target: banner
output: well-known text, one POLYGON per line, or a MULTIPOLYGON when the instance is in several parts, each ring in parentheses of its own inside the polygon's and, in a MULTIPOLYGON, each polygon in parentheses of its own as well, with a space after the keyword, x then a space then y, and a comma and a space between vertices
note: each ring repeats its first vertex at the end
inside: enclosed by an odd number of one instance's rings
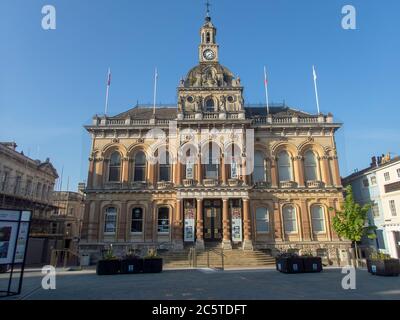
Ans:
POLYGON ((193 163, 188 162, 186 165, 186 179, 194 179, 193 168, 194 167, 193 163))
POLYGON ((194 238, 195 232, 195 208, 185 208, 184 223, 184 241, 187 242, 194 242, 195 236, 194 238))
POLYGON ((241 208, 232 208, 232 241, 235 242, 242 242, 242 223, 241 212, 241 208))

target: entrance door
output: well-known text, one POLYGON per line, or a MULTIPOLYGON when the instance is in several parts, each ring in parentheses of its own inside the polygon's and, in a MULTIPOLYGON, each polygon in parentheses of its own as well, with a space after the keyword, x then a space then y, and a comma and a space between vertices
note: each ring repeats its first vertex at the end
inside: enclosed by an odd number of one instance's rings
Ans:
POLYGON ((219 200, 204 200, 204 210, 203 214, 204 226, 204 240, 212 242, 215 241, 222 241, 222 214, 221 201, 219 200))

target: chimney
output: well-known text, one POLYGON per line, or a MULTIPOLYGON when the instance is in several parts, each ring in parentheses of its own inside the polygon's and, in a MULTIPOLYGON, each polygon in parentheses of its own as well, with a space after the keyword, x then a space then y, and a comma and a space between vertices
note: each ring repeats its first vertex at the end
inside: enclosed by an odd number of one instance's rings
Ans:
POLYGON ((377 160, 376 156, 374 156, 371 158, 371 162, 370 166, 372 167, 376 167, 377 165, 377 160))

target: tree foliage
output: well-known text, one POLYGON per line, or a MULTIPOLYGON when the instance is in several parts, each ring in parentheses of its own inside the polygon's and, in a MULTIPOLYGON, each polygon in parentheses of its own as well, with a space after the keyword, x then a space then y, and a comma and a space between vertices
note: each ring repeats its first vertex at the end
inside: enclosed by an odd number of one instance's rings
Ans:
POLYGON ((366 204, 362 206, 355 201, 352 189, 350 185, 345 188, 345 201, 343 205, 341 210, 336 210, 336 214, 333 218, 333 227, 336 232, 339 236, 355 242, 361 241, 362 237, 366 236, 370 239, 375 239, 376 237, 375 231, 376 227, 368 225, 368 212, 371 208, 371 204, 366 204))

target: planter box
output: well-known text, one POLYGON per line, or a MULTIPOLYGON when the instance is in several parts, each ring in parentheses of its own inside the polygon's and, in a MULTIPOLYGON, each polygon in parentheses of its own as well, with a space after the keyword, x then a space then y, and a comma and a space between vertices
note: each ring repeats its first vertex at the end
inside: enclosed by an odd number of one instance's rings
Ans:
POLYGON ((304 272, 303 260, 299 257, 285 257, 283 258, 276 258, 276 269, 281 272, 286 273, 300 273, 304 272))
POLYGON ((398 276, 400 273, 400 260, 398 259, 376 260, 367 259, 367 266, 368 272, 369 272, 374 275, 387 276, 398 276))
POLYGON ((118 274, 120 270, 121 263, 120 260, 99 260, 97 264, 96 271, 97 275, 109 275, 118 274))
POLYGON ((304 272, 320 272, 323 270, 322 265, 322 259, 319 257, 301 257, 301 258, 303 261, 304 272))
POLYGON ((162 272, 163 265, 163 261, 162 258, 152 258, 146 259, 147 258, 143 259, 143 272, 146 273, 158 273, 162 272))
POLYGON ((143 271, 143 259, 139 258, 134 258, 136 259, 125 259, 121 260, 121 268, 120 270, 121 274, 134 274, 139 273, 143 271))

